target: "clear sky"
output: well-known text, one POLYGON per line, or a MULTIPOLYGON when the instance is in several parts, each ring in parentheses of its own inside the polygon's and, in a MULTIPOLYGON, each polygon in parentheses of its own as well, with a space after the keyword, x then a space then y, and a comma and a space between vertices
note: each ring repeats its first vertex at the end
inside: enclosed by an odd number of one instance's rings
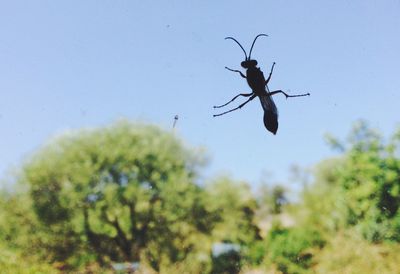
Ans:
POLYGON ((0 1, 0 177, 4 177, 12 168, 18 167, 26 156, 31 154, 48 139, 67 130, 107 125, 120 118, 139 120, 160 125, 166 129, 171 130, 174 115, 178 114, 177 132, 189 145, 206 147, 211 161, 206 173, 212 175, 227 173, 238 179, 245 179, 256 185, 264 174, 271 174, 273 180, 285 181, 291 164, 307 167, 333 154, 322 138, 327 131, 341 138, 347 134, 353 122, 362 117, 389 136, 399 123, 400 87, 400 0, 318 1, 70 1, 0 1), (254 36, 265 32, 269 37, 259 37, 252 54, 266 75, 269 71, 273 61, 277 63, 269 86, 271 90, 281 89, 293 93, 311 92, 311 97, 287 99, 279 95, 274 98, 280 113, 278 134, 274 136, 264 129, 261 104, 256 99, 241 110, 213 119, 213 105, 224 103, 238 93, 251 91, 239 74, 225 70, 224 66, 239 69, 244 57, 239 47, 232 41, 223 39, 227 36, 234 36, 248 51, 254 36))

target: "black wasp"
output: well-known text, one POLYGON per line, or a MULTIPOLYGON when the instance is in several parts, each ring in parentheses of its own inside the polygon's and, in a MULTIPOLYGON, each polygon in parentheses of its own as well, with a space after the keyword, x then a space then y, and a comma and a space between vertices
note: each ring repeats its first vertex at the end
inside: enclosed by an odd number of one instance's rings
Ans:
POLYGON ((227 37, 224 39, 230 39, 237 43, 243 51, 245 55, 245 61, 241 62, 241 66, 247 71, 245 76, 241 71, 232 69, 225 67, 228 70, 239 73, 241 77, 246 78, 248 84, 252 90, 252 92, 239 94, 234 97, 228 102, 219 106, 214 106, 214 108, 220 108, 226 106, 240 96, 246 97, 250 97, 249 99, 235 108, 229 110, 222 113, 213 115, 214 117, 223 115, 236 110, 240 109, 245 105, 256 97, 259 97, 262 106, 264 110, 264 119, 263 117, 264 124, 268 131, 276 134, 278 127, 278 110, 272 98, 272 96, 278 93, 284 94, 287 98, 292 97, 309 96, 309 93, 297 95, 289 95, 281 90, 278 90, 270 92, 267 85, 270 81, 275 64, 274 62, 268 77, 266 80, 262 71, 257 66, 257 61, 252 59, 251 58, 252 49, 258 37, 263 36, 269 36, 265 34, 258 34, 255 38, 251 46, 250 51, 248 56, 241 44, 233 37, 227 37))

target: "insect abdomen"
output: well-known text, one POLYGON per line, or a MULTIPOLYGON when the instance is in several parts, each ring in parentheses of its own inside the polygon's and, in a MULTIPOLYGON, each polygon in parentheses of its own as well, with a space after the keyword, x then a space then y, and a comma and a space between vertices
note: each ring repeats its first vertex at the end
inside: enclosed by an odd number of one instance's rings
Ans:
POLYGON ((272 97, 266 94, 266 90, 263 95, 259 96, 261 104, 264 110, 264 116, 263 118, 264 124, 268 131, 273 132, 271 133, 276 134, 278 127, 278 112, 272 97))
POLYGON ((266 110, 265 112, 264 110, 264 119, 263 117, 264 124, 268 131, 272 132, 275 135, 277 131, 278 127, 278 121, 276 113, 270 110, 266 110))

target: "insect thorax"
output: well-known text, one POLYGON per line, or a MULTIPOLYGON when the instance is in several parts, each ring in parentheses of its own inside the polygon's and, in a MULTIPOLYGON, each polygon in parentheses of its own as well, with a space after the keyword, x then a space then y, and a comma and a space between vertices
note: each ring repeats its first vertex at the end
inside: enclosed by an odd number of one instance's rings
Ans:
POLYGON ((262 71, 259 68, 255 67, 250 67, 252 68, 247 69, 246 73, 248 85, 252 88, 253 91, 264 91, 265 87, 265 78, 262 71))

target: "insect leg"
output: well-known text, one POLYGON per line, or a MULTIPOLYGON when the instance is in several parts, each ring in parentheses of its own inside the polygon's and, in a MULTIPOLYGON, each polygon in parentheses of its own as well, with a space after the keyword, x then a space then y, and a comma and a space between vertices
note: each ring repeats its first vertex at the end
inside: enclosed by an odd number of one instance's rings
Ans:
POLYGON ((220 108, 225 106, 232 102, 237 98, 240 96, 248 97, 254 94, 252 93, 247 93, 249 94, 242 93, 244 94, 239 94, 234 97, 228 102, 222 105, 216 106, 212 106, 215 108, 220 108))
POLYGON ((245 105, 256 97, 258 96, 254 94, 249 98, 249 99, 237 107, 230 110, 226 111, 222 113, 213 115, 213 117, 215 117, 223 115, 236 110, 240 109, 245 105))
POLYGON ((281 93, 285 95, 286 99, 291 97, 295 97, 310 96, 310 93, 303 94, 293 95, 289 95, 281 90, 276 90, 278 91, 269 92, 270 97, 271 96, 274 95, 278 93, 281 93))
POLYGON ((269 76, 265 82, 265 85, 268 84, 271 78, 275 64, 277 63, 273 62, 273 64, 271 70, 269 74, 269 76))
POLYGON ((246 77, 242 72, 238 70, 234 70, 227 67, 224 67, 228 70, 233 72, 237 72, 242 76, 240 77, 246 78, 246 77))

